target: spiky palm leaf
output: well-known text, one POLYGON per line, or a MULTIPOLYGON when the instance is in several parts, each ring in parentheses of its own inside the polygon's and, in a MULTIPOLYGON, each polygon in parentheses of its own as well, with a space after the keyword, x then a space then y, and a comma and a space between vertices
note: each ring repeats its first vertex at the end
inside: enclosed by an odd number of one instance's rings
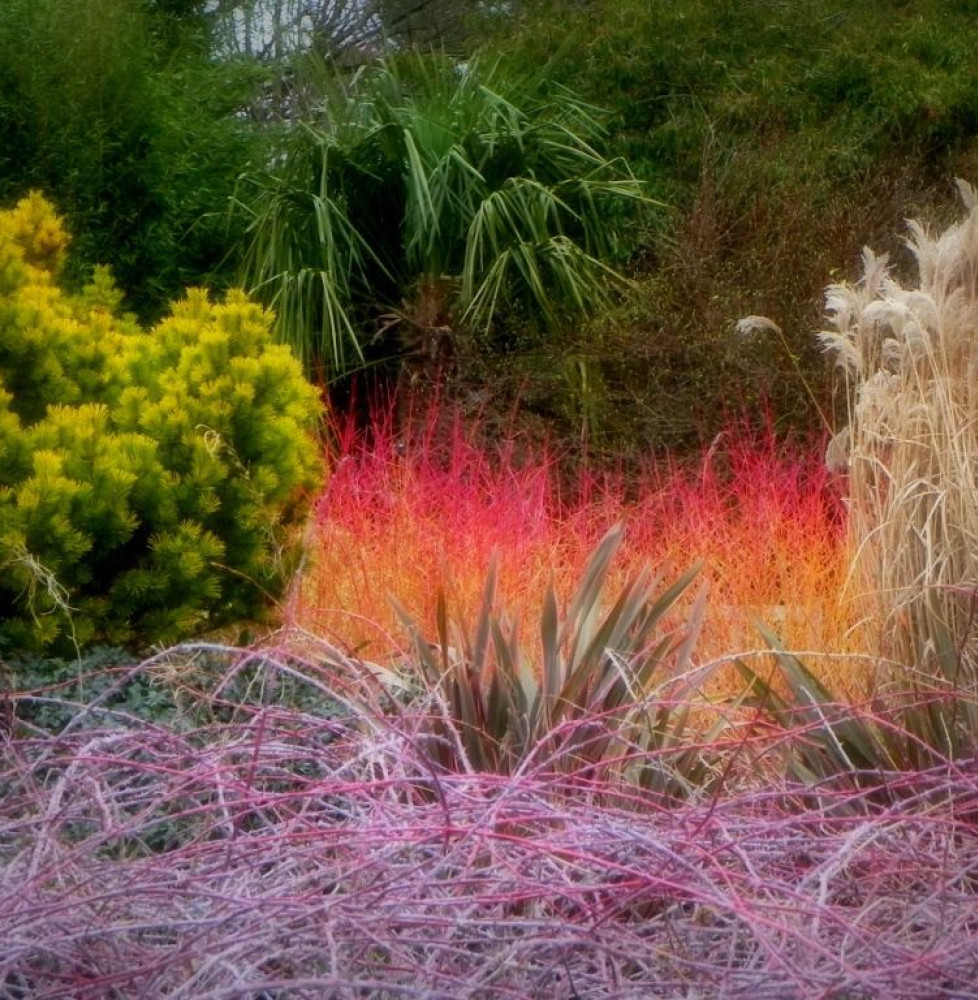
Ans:
POLYGON ((540 83, 514 83, 474 60, 464 69, 446 59, 413 56, 382 64, 342 85, 330 79, 316 119, 292 126, 274 163, 240 192, 240 203, 252 216, 243 281, 278 312, 279 331, 305 359, 316 359, 327 375, 342 371, 361 358, 364 326, 395 309, 423 279, 458 278, 456 310, 463 324, 486 328, 507 305, 520 301, 549 323, 599 307, 613 285, 625 281, 606 260, 615 242, 608 206, 626 201, 649 203, 640 186, 621 161, 605 158, 597 149, 603 137, 598 111, 559 89, 547 94, 540 83))
POLYGON ((645 569, 628 582, 609 606, 605 596, 610 564, 623 539, 620 526, 607 533, 593 552, 566 613, 561 615, 554 585, 548 587, 540 620, 540 656, 534 659, 524 650, 518 622, 495 613, 497 572, 494 562, 489 569, 478 614, 470 631, 451 621, 444 597, 439 597, 437 641, 430 643, 403 609, 399 611, 412 637, 418 669, 441 712, 432 722, 438 741, 437 755, 443 765, 511 773, 522 768, 591 768, 600 777, 633 780, 668 795, 687 794, 705 783, 710 772, 699 751, 681 744, 697 688, 707 679, 689 666, 704 610, 704 594, 697 601, 684 625, 666 624, 697 572, 694 567, 659 593, 660 582, 645 569))

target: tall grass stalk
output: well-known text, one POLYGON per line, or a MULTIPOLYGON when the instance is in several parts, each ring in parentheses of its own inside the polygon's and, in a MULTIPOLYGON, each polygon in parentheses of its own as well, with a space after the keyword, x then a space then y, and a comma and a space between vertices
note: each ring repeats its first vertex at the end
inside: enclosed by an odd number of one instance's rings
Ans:
POLYGON ((978 446, 978 206, 972 186, 958 182, 967 213, 964 219, 934 237, 919 222, 911 222, 908 243, 920 271, 917 286, 904 287, 891 275, 887 259, 865 250, 863 278, 855 285, 830 285, 826 299, 833 329, 822 334, 822 343, 844 369, 851 389, 848 433, 850 494, 851 584, 874 624, 876 648, 881 657, 904 665, 887 678, 898 685, 927 685, 929 677, 954 685, 966 696, 919 721, 933 744, 952 751, 965 733, 978 734, 978 719, 972 697, 978 685, 978 446))

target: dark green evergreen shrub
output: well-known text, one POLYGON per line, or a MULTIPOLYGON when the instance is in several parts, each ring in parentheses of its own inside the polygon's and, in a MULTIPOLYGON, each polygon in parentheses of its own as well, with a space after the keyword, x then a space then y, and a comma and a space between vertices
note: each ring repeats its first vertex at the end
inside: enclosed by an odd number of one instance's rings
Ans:
POLYGON ((127 297, 127 304, 146 322, 155 322, 187 285, 227 286, 232 282, 234 242, 242 233, 226 213, 237 176, 253 156, 261 159, 262 137, 243 113, 267 71, 244 62, 214 61, 207 52, 204 5, 162 0, 3 0, 0 4, 0 203, 11 203, 38 188, 54 200, 75 235, 65 273, 66 283, 76 290, 97 262, 110 265, 127 297))
POLYGON ((99 699, 104 713, 95 713, 86 721, 89 727, 118 724, 112 712, 122 712, 156 722, 173 722, 177 714, 172 692, 145 674, 139 674, 128 684, 119 682, 134 666, 132 654, 121 648, 96 646, 79 658, 39 656, 13 657, 9 662, 11 694, 16 698, 15 716, 18 724, 58 732, 71 722, 83 706, 99 699))
POLYGON ((320 409, 317 395, 287 347, 273 343, 269 331, 271 317, 239 291, 214 304, 203 290, 191 290, 156 327, 146 332, 132 318, 118 314, 119 295, 104 271, 78 296, 67 295, 56 283, 68 240, 50 205, 36 193, 0 216, 0 650, 82 646, 97 641, 142 645, 173 640, 196 630, 255 615, 288 579, 295 529, 303 513, 303 501, 319 481, 320 465, 314 434, 320 409))
POLYGON ((0 661, 0 726, 23 733, 26 726, 59 733, 66 725, 111 728, 131 723, 126 717, 177 728, 233 722, 272 704, 321 718, 343 715, 342 704, 325 696, 314 672, 307 682, 308 666, 281 654, 203 643, 177 646, 143 662, 122 647, 94 646, 79 656, 59 657, 46 654, 22 654, 0 661), (280 658, 292 668, 289 672, 278 669, 280 658))

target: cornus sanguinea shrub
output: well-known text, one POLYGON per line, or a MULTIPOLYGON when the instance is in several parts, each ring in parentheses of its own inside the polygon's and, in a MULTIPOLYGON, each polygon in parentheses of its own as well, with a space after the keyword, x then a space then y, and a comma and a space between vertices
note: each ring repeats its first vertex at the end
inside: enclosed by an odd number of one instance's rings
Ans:
POLYGON ((287 347, 271 342, 270 317, 238 291, 216 304, 202 290, 191 290, 154 329, 145 330, 119 311, 121 296, 103 271, 79 294, 67 294, 57 282, 68 238, 51 206, 36 193, 0 215, 0 644, 17 649, 87 644, 96 640, 138 644, 170 640, 204 626, 255 615, 289 577, 291 542, 306 497, 321 479, 315 432, 320 413, 319 399, 287 347))
MULTIPOLYGON (((307 570, 294 592, 294 621, 376 660, 403 644, 403 624, 389 599, 393 594, 429 640, 439 633, 439 593, 458 624, 478 620, 490 563, 496 561, 496 608, 520 619, 526 649, 539 653, 537 624, 553 577, 560 607, 576 592, 595 544, 614 524, 625 524, 624 540, 609 570, 608 602, 647 564, 670 583, 699 562, 697 581, 676 603, 678 618, 687 617, 702 584, 709 585, 709 601, 695 647, 700 663, 758 647, 755 617, 771 624, 787 648, 829 654, 806 658, 820 677, 835 689, 861 697, 867 665, 854 666, 848 655, 859 650, 859 636, 843 590, 846 568, 845 519, 840 482, 831 478, 822 461, 823 443, 784 439, 736 421, 701 455, 686 463, 664 462, 628 478, 578 467, 574 475, 559 476, 555 456, 529 449, 518 435, 462 419, 446 406, 411 411, 410 428, 400 436, 391 418, 376 420, 369 435, 356 433, 351 422, 337 419, 330 483, 317 502, 307 570)), ((732 669, 715 677, 716 686, 740 691, 741 679, 732 669)))

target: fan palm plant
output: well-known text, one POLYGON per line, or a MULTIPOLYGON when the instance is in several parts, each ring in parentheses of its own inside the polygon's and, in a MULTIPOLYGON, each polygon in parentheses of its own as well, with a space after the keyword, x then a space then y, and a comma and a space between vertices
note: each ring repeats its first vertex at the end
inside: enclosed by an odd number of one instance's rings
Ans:
POLYGON ((340 373, 363 356, 364 343, 393 315, 410 317, 412 300, 437 288, 443 301, 435 312, 450 319, 450 328, 486 329, 508 308, 517 307, 548 325, 599 307, 615 284, 625 281, 614 268, 622 203, 649 203, 624 162, 603 156, 600 112, 564 90, 537 83, 515 83, 476 60, 462 66, 444 57, 412 55, 387 61, 345 80, 329 76, 321 101, 308 119, 286 127, 279 156, 261 175, 249 177, 238 199, 251 218, 243 281, 277 311, 279 333, 305 360, 317 362, 326 376, 340 373))

